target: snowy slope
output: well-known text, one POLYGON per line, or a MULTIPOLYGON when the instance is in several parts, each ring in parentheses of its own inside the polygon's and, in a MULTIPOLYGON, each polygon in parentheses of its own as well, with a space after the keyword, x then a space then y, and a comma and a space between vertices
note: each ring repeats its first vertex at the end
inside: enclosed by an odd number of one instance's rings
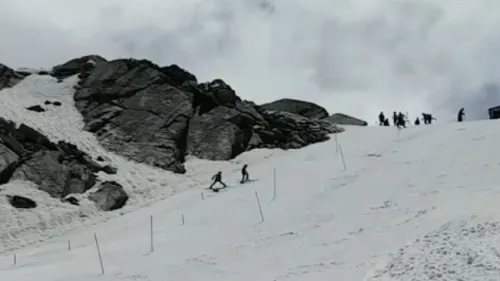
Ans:
MULTIPOLYGON (((76 76, 66 79, 61 83, 57 83, 57 79, 51 76, 31 75, 12 88, 0 90, 0 117, 14 121, 18 125, 24 123, 42 132, 54 142, 62 140, 75 144, 94 158, 101 156, 119 169, 117 175, 99 174, 99 180, 116 180, 123 185, 130 197, 126 207, 119 212, 105 213, 97 211, 92 202, 86 201, 86 196, 82 196, 82 206, 78 207, 63 203, 29 187, 31 183, 21 182, 14 182, 1 186, 0 191, 0 253, 23 246, 41 242, 51 237, 59 236, 76 227, 94 223, 98 220, 104 220, 135 209, 170 196, 184 190, 210 184, 210 176, 220 169, 228 172, 241 169, 238 161, 216 162, 194 160, 186 162, 187 173, 181 176, 149 166, 131 162, 102 148, 92 134, 82 130, 84 126, 82 117, 74 105, 73 97, 74 91, 73 86, 79 81, 76 76), (37 212, 13 209, 6 201, 4 194, 29 195, 37 200, 41 205, 37 212), (34 105, 42 105, 47 101, 61 101, 61 106, 46 106, 46 111, 40 113, 24 109, 34 105)), ((262 150, 244 161, 249 164, 258 163, 270 155, 281 152, 262 150)))
MULTIPOLYGON (((94 219, 88 219, 88 225, 35 247, 28 247, 15 252, 17 265, 13 265, 12 252, 0 257, 0 280, 21 281, 34 279, 42 281, 131 280, 163 281, 168 280, 338 280, 346 281, 429 280, 500 280, 499 253, 500 223, 497 209, 500 193, 497 182, 500 165, 500 151, 495 149, 500 137, 500 123, 491 121, 412 127, 397 133, 396 129, 372 127, 350 128, 338 136, 347 166, 345 171, 335 147, 335 139, 298 150, 284 152, 265 150, 251 151, 230 162, 225 163, 191 160, 188 166, 189 179, 140 165, 131 164, 102 150, 91 135, 80 131, 81 119, 71 107, 70 80, 60 84, 49 82, 50 78, 33 77, 16 87, 7 99, 12 119, 33 125, 55 139, 69 139, 94 155, 103 154, 121 167, 119 177, 126 178, 135 199, 127 214, 93 225, 94 219), (35 97, 42 101, 49 95, 62 101, 66 110, 46 114, 47 123, 21 110, 13 110, 14 105, 31 106, 33 101, 24 101, 31 86, 35 97), (203 188, 212 172, 221 168, 227 176, 226 181, 236 187, 219 194, 208 193, 203 188), (239 163, 250 163, 249 173, 258 181, 241 186, 237 185, 239 163), (98 234, 106 274, 101 276, 93 234, 98 234), (262 224, 253 190, 259 193, 265 220, 262 224), (154 252, 150 253, 150 214, 154 221, 154 252), (277 198, 272 202, 273 168, 276 168, 277 198), (145 199, 166 197, 147 207, 137 209, 145 199), (68 240, 73 248, 68 250, 68 240)), ((54 235, 69 228, 61 226, 52 229, 54 235)), ((25 232, 23 239, 28 239, 34 232, 25 232)), ((50 237, 44 232, 37 237, 50 237)), ((76 222, 64 224, 77 227, 76 222)))

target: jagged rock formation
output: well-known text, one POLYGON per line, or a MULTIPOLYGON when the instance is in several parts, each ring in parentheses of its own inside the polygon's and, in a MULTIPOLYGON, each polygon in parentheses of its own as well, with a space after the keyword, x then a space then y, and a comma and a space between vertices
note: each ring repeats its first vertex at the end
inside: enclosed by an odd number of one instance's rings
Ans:
POLYGON ((323 119, 324 120, 337 125, 344 125, 363 126, 367 126, 368 124, 367 122, 344 114, 338 113, 337 113, 323 119))
POLYGON ((275 101, 261 105, 262 109, 277 111, 282 111, 296 114, 308 118, 321 119, 329 116, 328 111, 324 108, 318 105, 311 102, 302 101, 294 99, 282 99, 275 101))
MULTIPOLYGON (((26 76, 34 73, 52 75, 61 81, 76 74, 81 79, 74 95, 76 107, 82 113, 85 123, 85 129, 94 133, 103 146, 109 150, 133 160, 180 173, 186 172, 183 164, 186 154, 213 160, 228 160, 248 150, 256 148, 298 148, 328 139, 328 134, 344 130, 320 119, 326 117, 328 113, 324 108, 309 102, 288 99, 284 99, 260 106, 240 98, 230 86, 220 79, 200 84, 194 75, 176 65, 160 67, 147 60, 121 59, 109 61, 95 54, 71 60, 55 67, 50 72, 14 71, 4 66, 0 70, 0 88, 12 86, 26 76)), ((27 110, 44 111, 42 106, 34 106, 27 110)), ((49 105, 53 101, 46 101, 45 106, 49 105)), ((81 185, 76 190, 86 189, 81 185)))
POLYGON ((306 145, 328 139, 328 134, 343 131, 330 123, 308 118, 309 116, 322 117, 326 111, 303 101, 310 109, 291 112, 284 110, 270 110, 241 99, 230 86, 220 79, 205 83, 198 83, 195 76, 176 65, 160 67, 147 60, 121 59, 108 61, 101 57, 92 55, 72 60, 64 64, 54 67, 52 75, 61 79, 77 74, 81 78, 74 97, 76 106, 83 116, 86 124, 85 129, 96 134, 97 138, 105 148, 130 159, 180 173, 184 173, 185 169, 183 165, 184 157, 188 154, 212 160, 228 160, 247 150, 260 147, 273 148, 277 147, 285 149, 302 147, 306 145))
POLYGON ((0 118, 0 184, 6 183, 13 179, 27 180, 37 184, 39 189, 46 192, 53 197, 58 198, 63 198, 69 194, 78 193, 83 193, 93 187, 96 183, 97 178, 96 173, 100 171, 107 172, 117 172, 113 168, 100 165, 88 155, 81 151, 74 145, 62 141, 56 144, 49 141, 44 135, 32 128, 23 124, 18 127, 12 122, 0 118))
POLYGON ((0 64, 0 90, 4 88, 8 88, 12 87, 19 82, 29 75, 29 73, 25 73, 17 72, 2 64, 0 64))

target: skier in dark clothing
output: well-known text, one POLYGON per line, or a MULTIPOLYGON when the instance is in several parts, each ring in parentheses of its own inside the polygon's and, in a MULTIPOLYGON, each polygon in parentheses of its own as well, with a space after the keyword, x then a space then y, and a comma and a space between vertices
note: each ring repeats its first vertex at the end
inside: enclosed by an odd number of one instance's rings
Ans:
POLYGON ((424 122, 424 124, 431 124, 432 122, 432 120, 437 120, 436 118, 432 117, 432 115, 430 114, 422 113, 423 118, 424 122))
POLYGON ((384 121, 383 126, 390 126, 389 121, 389 120, 387 117, 384 121))
POLYGON ((209 188, 209 189, 214 190, 213 187, 216 183, 219 183, 223 185, 223 189, 224 188, 228 186, 223 182, 222 181, 222 172, 220 171, 212 177, 213 182, 209 188))
POLYGON ((458 122, 462 122, 463 120, 464 114, 465 116, 464 109, 465 108, 461 108, 458 113, 457 120, 458 122))
POLYGON ((242 184, 246 182, 247 181, 249 181, 249 175, 247 171, 247 166, 249 165, 245 164, 242 169, 241 171, 242 175, 242 179, 240 183, 242 183, 242 184))
POLYGON ((393 113, 393 122, 394 126, 398 126, 398 116, 395 110, 393 113))
POLYGON ((378 115, 379 121, 379 125, 382 126, 384 125, 385 117, 383 113, 384 112, 380 112, 379 117, 378 115))
POLYGON ((399 128, 404 127, 402 128, 406 128, 406 122, 404 114, 400 112, 397 116, 397 121, 396 126, 399 128))
POLYGON ((414 120, 414 125, 418 125, 416 126, 420 125, 420 121, 418 117, 417 117, 415 121, 414 120))

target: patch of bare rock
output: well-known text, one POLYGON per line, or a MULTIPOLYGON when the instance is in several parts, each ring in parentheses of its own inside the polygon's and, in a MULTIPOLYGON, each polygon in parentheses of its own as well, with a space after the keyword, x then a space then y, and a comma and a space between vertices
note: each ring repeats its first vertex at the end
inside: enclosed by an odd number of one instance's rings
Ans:
MULTIPOLYGON (((94 187, 98 181, 96 173, 101 171, 112 174, 116 173, 116 168, 102 165, 95 161, 88 155, 80 150, 74 145, 64 142, 52 143, 46 136, 29 126, 22 124, 18 127, 13 122, 0 118, 0 184, 4 184, 12 180, 26 180, 35 183, 39 189, 53 197, 62 199, 71 194, 81 194, 94 187)), ((25 203, 32 199, 13 194, 8 198, 11 205, 17 208, 36 207, 36 203, 32 204, 25 203)), ((98 189, 98 194, 90 198, 94 202, 100 202, 99 197, 106 197, 108 193, 116 193, 116 191, 111 191, 104 182, 98 189)), ((122 190, 121 186, 114 184, 115 189, 122 190)), ((119 196, 127 197, 122 191, 119 196)))

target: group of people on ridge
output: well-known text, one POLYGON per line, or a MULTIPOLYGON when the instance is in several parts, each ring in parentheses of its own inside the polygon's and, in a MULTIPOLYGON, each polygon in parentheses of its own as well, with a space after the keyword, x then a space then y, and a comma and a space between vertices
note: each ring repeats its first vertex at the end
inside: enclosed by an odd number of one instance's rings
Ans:
MULTIPOLYGON (((222 180, 222 172, 220 171, 218 171, 212 178, 213 181, 209 188, 210 189, 214 191, 218 191, 218 189, 215 189, 213 188, 216 183, 220 183, 222 186, 222 188, 226 188, 227 186, 222 180)), ((249 181, 249 175, 247 169, 248 165, 247 164, 243 165, 243 166, 241 170, 242 178, 240 182, 242 184, 249 181)))
MULTIPOLYGON (((401 112, 398 113, 394 111, 392 117, 394 126, 401 128, 401 127, 406 128, 406 124, 408 121, 407 116, 406 116, 401 112)), ((381 126, 390 126, 388 117, 387 119, 382 111, 379 115, 378 118, 380 127, 381 126)), ((430 114, 426 113, 422 113, 422 119, 424 124, 432 124, 432 120, 438 120, 430 114)), ((464 108, 461 108, 458 113, 457 116, 457 121, 462 123, 465 115, 464 110, 464 108)), ((420 125, 420 118, 419 120, 418 116, 414 122, 414 125, 420 125)))

